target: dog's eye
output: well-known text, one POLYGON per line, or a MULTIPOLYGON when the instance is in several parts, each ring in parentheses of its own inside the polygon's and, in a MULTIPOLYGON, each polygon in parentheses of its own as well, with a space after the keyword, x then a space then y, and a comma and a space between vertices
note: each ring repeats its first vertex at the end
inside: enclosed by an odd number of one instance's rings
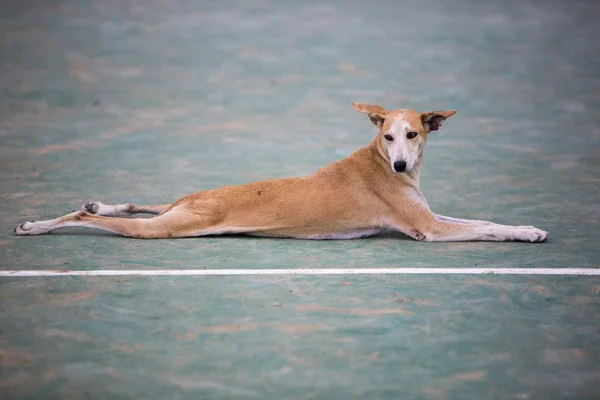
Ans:
POLYGON ((385 134, 384 137, 387 141, 393 141, 394 138, 393 137, 391 134, 385 134))
POLYGON ((408 132, 407 134, 407 138, 410 139, 416 138, 415 137, 419 134, 416 132, 408 132))

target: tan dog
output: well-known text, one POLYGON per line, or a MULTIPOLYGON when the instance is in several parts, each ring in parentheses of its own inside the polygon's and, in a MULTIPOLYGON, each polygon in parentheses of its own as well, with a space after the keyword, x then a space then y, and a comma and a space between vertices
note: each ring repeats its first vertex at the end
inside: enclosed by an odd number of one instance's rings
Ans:
POLYGON ((365 237, 385 231, 399 231, 417 240, 428 241, 467 241, 474 240, 543 242, 549 233, 530 226, 507 226, 485 221, 458 219, 433 214, 419 189, 419 168, 425 143, 430 132, 439 129, 444 120, 455 114, 456 110, 419 113, 406 109, 389 111, 379 106, 352 103, 357 110, 368 115, 374 125, 380 128, 380 132, 368 146, 306 177, 276 179, 203 191, 183 197, 171 205, 139 207, 131 204, 117 205, 106 205, 99 202, 86 203, 80 210, 56 219, 23 223, 15 229, 15 235, 36 235, 67 227, 83 227, 100 229, 135 238, 172 238, 227 234, 243 234, 256 236, 313 239, 347 239, 365 237), (152 218, 117 218, 138 213, 153 213, 158 215, 152 218))

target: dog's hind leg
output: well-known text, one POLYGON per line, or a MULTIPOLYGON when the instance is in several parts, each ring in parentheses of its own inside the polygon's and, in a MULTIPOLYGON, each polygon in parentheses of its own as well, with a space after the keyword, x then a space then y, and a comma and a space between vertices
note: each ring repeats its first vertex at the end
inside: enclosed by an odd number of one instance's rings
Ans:
POLYGON ((131 203, 125 204, 119 204, 109 205, 98 202, 87 202, 81 208, 81 210, 100 216, 121 217, 130 216, 136 214, 160 214, 170 206, 170 204, 162 205, 139 206, 131 203))
POLYGON ((16 227, 14 231, 16 235, 38 235, 51 232, 55 230, 70 227, 82 227, 98 229, 115 233, 128 237, 152 239, 157 238, 169 238, 199 236, 197 235, 210 228, 211 222, 206 219, 190 213, 182 209, 174 208, 163 214, 152 218, 119 218, 94 215, 82 210, 77 211, 55 219, 42 221, 26 222, 16 227))

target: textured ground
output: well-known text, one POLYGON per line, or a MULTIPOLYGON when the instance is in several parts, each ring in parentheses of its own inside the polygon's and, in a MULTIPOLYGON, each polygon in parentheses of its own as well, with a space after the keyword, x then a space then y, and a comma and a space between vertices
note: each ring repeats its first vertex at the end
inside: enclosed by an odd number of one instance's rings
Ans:
MULTIPOLYGON (((134 0, 29 2, 3 1, 0 14, 0 261, 1 269, 54 269, 456 267, 599 267, 600 179, 600 56, 600 8, 594 1, 373 1, 333 0, 325 2, 134 0), (537 246, 518 243, 418 243, 399 236, 332 242, 275 240, 234 237, 154 241, 126 240, 109 234, 71 229, 40 237, 13 237, 12 230, 20 221, 58 217, 90 200, 162 204, 197 190, 267 178, 308 174, 370 142, 374 133, 367 119, 352 109, 351 101, 374 102, 388 108, 459 109, 427 145, 421 183, 432 209, 446 215, 536 226, 551 233, 548 242, 537 246)), ((544 277, 369 276, 360 277, 0 278, 0 398, 414 398, 585 399, 600 395, 600 278, 544 277)))

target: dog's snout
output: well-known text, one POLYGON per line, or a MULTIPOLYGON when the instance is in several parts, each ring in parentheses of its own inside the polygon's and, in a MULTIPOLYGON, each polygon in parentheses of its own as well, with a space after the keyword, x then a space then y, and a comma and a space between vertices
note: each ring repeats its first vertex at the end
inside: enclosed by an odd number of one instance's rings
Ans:
POLYGON ((407 165, 405 161, 395 161, 393 165, 395 171, 398 172, 404 172, 406 169, 407 165))

